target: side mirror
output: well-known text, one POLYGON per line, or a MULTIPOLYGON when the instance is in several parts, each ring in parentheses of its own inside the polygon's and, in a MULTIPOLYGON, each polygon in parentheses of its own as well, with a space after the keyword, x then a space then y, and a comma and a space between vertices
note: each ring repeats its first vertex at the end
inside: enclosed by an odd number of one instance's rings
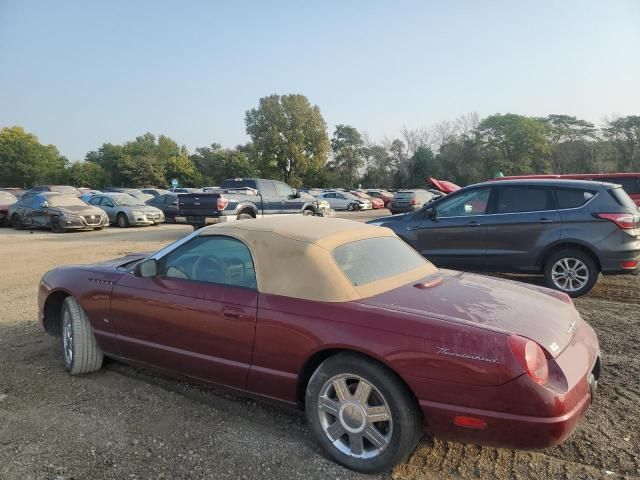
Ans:
POLYGON ((157 261, 154 259, 147 259, 137 264, 134 270, 134 274, 140 277, 149 278, 157 276, 158 272, 157 261))
POLYGON ((437 213, 435 208, 431 207, 432 208, 427 208, 424 213, 424 218, 434 220, 437 218, 437 213))
POLYGON ((300 193, 297 189, 293 189, 293 193, 292 198, 299 198, 301 197, 300 193))

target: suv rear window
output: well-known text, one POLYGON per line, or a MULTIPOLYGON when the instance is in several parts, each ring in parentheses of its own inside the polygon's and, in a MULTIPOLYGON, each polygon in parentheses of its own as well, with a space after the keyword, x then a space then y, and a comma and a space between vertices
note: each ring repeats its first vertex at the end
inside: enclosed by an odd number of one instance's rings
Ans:
POLYGON ((629 196, 628 193, 622 188, 618 187, 614 188, 608 190, 609 194, 615 199, 617 203, 626 208, 628 208, 634 211, 638 209, 638 208, 634 202, 629 196))
POLYGON ((403 192, 397 192, 395 195, 395 199, 400 200, 406 199, 410 199, 414 198, 415 194, 415 192, 407 191, 403 192))
POLYGON ((595 192, 582 189, 559 188, 555 190, 557 200, 559 209, 568 209, 580 207, 588 202, 588 201, 595 196, 595 192))
POLYGON ((335 248, 333 252, 333 256, 337 264, 354 286, 359 286, 390 277, 421 267, 427 262, 424 258, 404 242, 396 237, 376 237, 357 241, 345 244, 335 248))
POLYGON ((531 212, 548 210, 552 208, 547 191, 547 189, 539 187, 515 186, 511 187, 505 187, 501 189, 496 210, 497 213, 508 213, 531 212))

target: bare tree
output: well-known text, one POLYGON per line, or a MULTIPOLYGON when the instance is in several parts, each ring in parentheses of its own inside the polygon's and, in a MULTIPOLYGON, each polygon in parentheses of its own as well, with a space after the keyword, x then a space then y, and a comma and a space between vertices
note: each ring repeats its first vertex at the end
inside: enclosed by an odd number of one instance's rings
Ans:
POLYGON ((454 122, 454 127, 456 135, 463 138, 470 138, 478 127, 480 123, 480 115, 476 112, 470 112, 465 114, 458 116, 454 122))

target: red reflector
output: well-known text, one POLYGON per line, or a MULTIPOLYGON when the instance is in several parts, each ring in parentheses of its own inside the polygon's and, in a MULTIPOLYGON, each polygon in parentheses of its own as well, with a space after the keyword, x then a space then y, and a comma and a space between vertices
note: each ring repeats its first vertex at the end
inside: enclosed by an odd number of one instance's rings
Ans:
POLYGON ((593 214, 598 218, 609 220, 615 223, 619 228, 624 229, 633 229, 637 227, 640 222, 640 215, 621 213, 598 213, 600 214, 593 214))
POLYGON ((621 262, 621 267, 624 268, 636 268, 638 265, 638 261, 624 261, 626 262, 621 262))
POLYGON ((487 428, 487 423, 483 420, 478 418, 466 416, 457 416, 453 418, 454 424, 462 427, 484 429, 482 428, 487 428))
POLYGON ((413 205, 417 205, 418 203, 417 199, 413 198, 415 199, 412 199, 411 204, 413 205))

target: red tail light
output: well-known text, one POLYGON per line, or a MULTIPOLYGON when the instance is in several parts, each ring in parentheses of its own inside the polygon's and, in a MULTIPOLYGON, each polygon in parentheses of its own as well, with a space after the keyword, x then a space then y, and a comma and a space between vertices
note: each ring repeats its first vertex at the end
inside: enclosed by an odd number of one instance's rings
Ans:
POLYGON ((621 263, 621 267, 630 269, 635 268, 638 266, 638 261, 624 261, 622 262, 621 263))
POLYGON ((546 383, 548 379, 548 364, 544 352, 540 346, 535 342, 526 338, 515 335, 509 336, 509 346, 515 358, 529 377, 537 383, 542 385, 546 383))
POLYGON ((219 197, 217 200, 217 210, 219 210, 220 211, 225 209, 229 202, 229 200, 223 197, 219 197))
POLYGON ((623 213, 601 213, 599 214, 593 214, 598 218, 605 219, 614 222, 619 228, 624 229, 633 229, 637 227, 640 222, 640 215, 631 214, 623 213))
POLYGON ((413 205, 417 205, 418 203, 417 199, 413 198, 415 199, 412 199, 411 204, 413 205))

